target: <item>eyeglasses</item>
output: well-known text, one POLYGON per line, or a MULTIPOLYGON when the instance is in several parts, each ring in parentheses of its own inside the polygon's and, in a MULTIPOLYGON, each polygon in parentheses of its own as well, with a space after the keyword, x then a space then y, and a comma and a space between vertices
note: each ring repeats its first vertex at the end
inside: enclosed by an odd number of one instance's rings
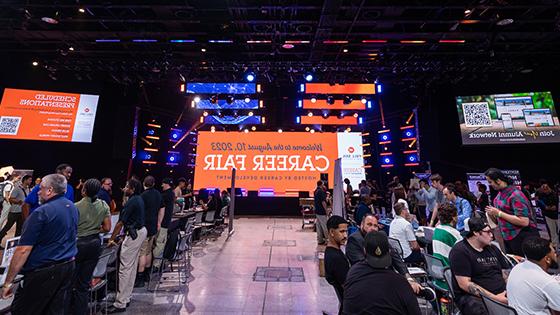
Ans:
POLYGON ((490 229, 486 230, 482 230, 479 232, 483 233, 492 234, 492 230, 490 229))

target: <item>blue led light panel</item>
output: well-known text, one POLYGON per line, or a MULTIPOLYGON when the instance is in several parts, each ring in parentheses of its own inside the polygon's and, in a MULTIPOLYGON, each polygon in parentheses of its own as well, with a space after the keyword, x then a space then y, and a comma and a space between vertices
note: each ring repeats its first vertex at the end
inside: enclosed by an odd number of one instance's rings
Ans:
POLYGON ((236 117, 232 116, 225 116, 221 117, 216 115, 210 115, 205 117, 204 123, 209 124, 237 125, 241 124, 246 125, 244 124, 255 125, 261 125, 261 116, 240 116, 236 117))
POLYGON ((187 83, 186 89, 186 93, 214 94, 252 94, 256 93, 256 83, 187 83))
POLYGON ((258 100, 252 100, 249 102, 245 102, 245 100, 234 100, 231 104, 226 102, 225 100, 218 100, 217 103, 213 103, 209 100, 200 100, 196 105, 196 109, 213 109, 217 110, 222 109, 258 109, 259 103, 258 105, 258 100))

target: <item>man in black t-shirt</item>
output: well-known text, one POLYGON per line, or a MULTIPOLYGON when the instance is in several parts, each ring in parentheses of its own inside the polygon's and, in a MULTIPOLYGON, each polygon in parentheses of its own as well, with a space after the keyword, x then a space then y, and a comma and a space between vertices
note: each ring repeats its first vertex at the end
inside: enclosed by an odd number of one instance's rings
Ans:
MULTIPOLYGON (((164 178, 162 182, 161 203, 158 215, 158 231, 155 242, 155 246, 153 250, 153 257, 161 257, 163 253, 167 239, 169 225, 170 225, 173 213, 175 200, 176 199, 175 194, 172 188, 173 186, 173 182, 171 178, 164 178)), ((154 259, 153 266, 155 268, 159 268, 161 264, 162 260, 160 259, 154 259)))
POLYGON ((347 230, 348 224, 345 219, 337 215, 333 215, 327 220, 328 236, 328 243, 325 252, 324 260, 325 270, 325 277, 328 283, 332 285, 334 288, 340 303, 340 313, 342 309, 342 304, 344 291, 343 287, 350 265, 345 255, 339 248, 346 243, 347 237, 347 230))
POLYGON ((155 178, 152 176, 148 176, 144 179, 143 183, 145 190, 141 195, 145 206, 145 226, 147 230, 147 236, 142 245, 139 258, 137 278, 135 282, 135 287, 143 287, 145 282, 149 276, 149 270, 151 269, 152 255, 152 250, 155 237, 157 233, 157 228, 158 214, 161 203, 161 195, 159 191, 155 189, 155 178))
POLYGON ((390 248, 387 235, 383 232, 373 231, 365 235, 365 245, 366 259, 353 265, 347 275, 344 287, 343 314, 363 314, 398 315, 405 314, 410 315, 421 314, 417 299, 405 278, 395 272, 390 268, 392 261, 390 253, 390 248))
POLYGON ((326 211, 327 207, 326 200, 326 189, 322 181, 318 181, 316 190, 314 192, 314 209, 316 216, 316 223, 317 240, 319 245, 324 245, 328 239, 327 222, 327 215, 326 211))
POLYGON ((457 305, 462 313, 466 315, 474 314, 472 315, 488 314, 484 306, 480 297, 481 293, 497 301, 507 304, 505 274, 505 270, 510 268, 511 266, 499 249, 491 244, 493 236, 491 229, 482 217, 474 217, 468 220, 469 231, 467 237, 453 247, 449 256, 451 269, 455 277, 453 286, 455 290, 457 305))

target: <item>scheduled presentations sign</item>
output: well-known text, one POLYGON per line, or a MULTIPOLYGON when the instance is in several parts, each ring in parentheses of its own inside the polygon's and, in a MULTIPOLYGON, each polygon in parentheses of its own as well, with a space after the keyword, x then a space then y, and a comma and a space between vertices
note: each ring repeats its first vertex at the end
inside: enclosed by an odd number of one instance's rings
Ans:
POLYGON ((256 191, 260 189, 273 189, 276 195, 281 195, 288 191, 313 191, 321 173, 329 173, 329 187, 333 187, 334 169, 334 160, 340 157, 342 161, 342 167, 343 177, 350 179, 354 187, 358 187, 358 182, 365 178, 365 171, 363 167, 363 158, 362 139, 360 133, 319 133, 311 134, 307 132, 253 132, 249 133, 227 132, 199 132, 194 184, 195 189, 215 187, 224 188, 229 186, 231 179, 231 168, 237 168, 236 186, 244 189, 256 191))
POLYGON ((526 93, 518 93, 494 95, 462 96, 456 98, 462 141, 466 145, 489 144, 547 143, 560 142, 560 124, 550 92, 530 92, 526 93))
POLYGON ((91 142, 99 95, 76 94, 55 92, 12 89, 5 89, 0 106, 0 138, 33 140, 79 142, 91 142))

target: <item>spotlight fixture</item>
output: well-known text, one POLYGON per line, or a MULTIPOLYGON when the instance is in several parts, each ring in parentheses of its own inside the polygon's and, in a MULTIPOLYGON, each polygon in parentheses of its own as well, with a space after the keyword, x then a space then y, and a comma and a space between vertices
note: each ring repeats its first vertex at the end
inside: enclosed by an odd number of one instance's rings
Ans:
POLYGON ((282 133, 284 131, 282 129, 278 129, 278 133, 282 133))
POLYGON ((32 64, 34 66, 38 66, 39 64, 39 62, 35 61, 33 61, 32 64))
POLYGON ((335 101, 333 96, 327 96, 327 104, 331 105, 334 104, 335 101))
POLYGON ((508 18, 506 19, 502 19, 496 22, 496 25, 500 26, 504 26, 512 24, 515 21, 512 19, 508 18))
POLYGON ((316 103, 317 99, 315 96, 312 96, 310 100, 312 104, 313 103, 316 103))
POLYGON ((84 8, 80 8, 77 10, 81 13, 85 13, 85 9, 84 8))
POLYGON ((295 47, 293 44, 284 44, 283 43, 282 48, 287 49, 291 49, 295 47))
POLYGON ((232 104, 234 101, 234 96, 231 95, 227 95, 226 97, 226 101, 228 104, 232 104))
POLYGON ((350 96, 344 96, 343 104, 347 105, 350 104, 353 100, 354 99, 350 96))
POLYGON ((252 100, 248 97, 247 97, 243 100, 247 103, 248 103, 252 100))
POLYGON ((251 129, 253 131, 257 130, 256 129, 256 126, 252 126, 251 129))
POLYGON ((218 100, 217 97, 217 95, 213 95, 210 97, 210 101, 212 104, 216 104, 218 100))
POLYGON ((207 49, 203 48, 202 47, 201 52, 206 52, 206 50, 207 49))
POLYGON ((311 82, 313 79, 314 78, 312 73, 306 73, 304 77, 307 82, 311 82))
POLYGON ((346 53, 348 52, 348 49, 343 49, 343 52, 346 53))
POLYGON ((247 72, 245 75, 245 79, 249 82, 253 82, 256 78, 255 74, 252 72, 247 72))
POLYGON ((351 130, 351 128, 349 127, 347 128, 346 128, 345 132, 350 132, 351 130))
POLYGON ((195 96, 194 98, 194 102, 197 103, 201 101, 199 100, 201 100, 199 96, 195 96))
POLYGON ((368 103, 367 102, 367 98, 365 97, 361 97, 361 102, 364 104, 368 103))
POLYGON ((315 133, 315 130, 314 129, 310 129, 309 133, 310 132, 311 133, 315 133))
POLYGON ((358 117, 358 113, 354 113, 353 116, 353 117, 357 118, 358 117))
POLYGON ((70 51, 74 51, 74 49, 71 45, 68 49, 70 51))
POLYGON ((208 112, 204 111, 203 114, 204 117, 208 116, 208 112))
POLYGON ((467 16, 472 13, 472 10, 468 9, 467 8, 464 12, 465 16, 467 16))
POLYGON ((246 127, 244 130, 244 133, 248 133, 249 131, 246 127))
POLYGON ((308 131, 311 129, 308 127, 306 127, 305 130, 308 131))
POLYGON ((248 116, 253 116, 254 114, 251 110, 248 114, 248 116))
POLYGON ((313 117, 313 113, 311 112, 310 111, 307 115, 309 116, 307 117, 313 117))

